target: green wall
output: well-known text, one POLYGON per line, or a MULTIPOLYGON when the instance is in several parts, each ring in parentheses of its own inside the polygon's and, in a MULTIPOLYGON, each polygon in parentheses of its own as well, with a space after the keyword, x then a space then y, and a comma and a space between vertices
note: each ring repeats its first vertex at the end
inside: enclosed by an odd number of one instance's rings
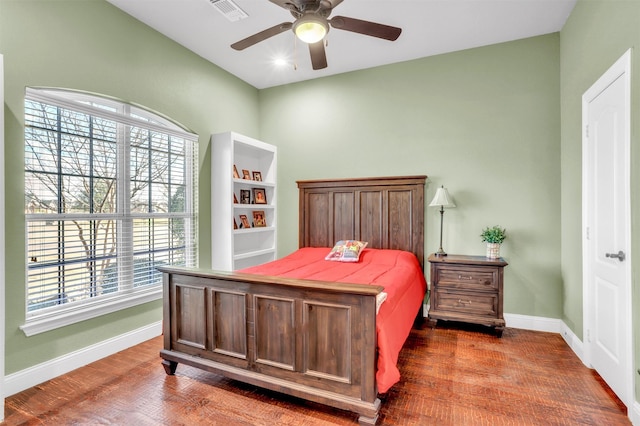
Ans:
MULTIPOLYGON (((582 262, 581 213, 582 201, 582 141, 581 137, 582 113, 581 97, 616 60, 628 49, 632 48, 631 85, 631 193, 632 225, 631 246, 633 294, 632 308, 634 319, 635 371, 640 365, 640 275, 638 268, 640 257, 640 200, 638 180, 640 176, 640 155, 638 130, 640 105, 640 68, 637 58, 640 41, 640 0, 597 0, 579 0, 570 17, 561 32, 561 112, 562 116, 561 135, 562 197, 562 272, 564 287, 563 321, 581 338, 583 333, 582 262)), ((636 396, 640 395, 640 379, 635 376, 636 396)))
POLYGON ((200 266, 210 267, 210 221, 209 196, 210 166, 209 137, 211 133, 233 130, 258 138, 258 90, 185 49, 102 0, 0 0, 0 52, 4 54, 5 71, 6 241, 6 374, 12 373, 67 353, 161 320, 161 301, 154 302, 27 338, 18 327, 23 324, 25 315, 24 179, 23 167, 24 163, 24 91, 26 86, 43 86, 66 87, 104 94, 140 104, 173 118, 200 135, 200 225, 199 230, 200 266))
MULTIPOLYGON (((560 273, 560 76, 559 35, 553 34, 319 79, 259 91, 261 139, 279 146, 278 186, 279 214, 279 255, 287 254, 297 247, 297 180, 320 178, 425 174, 429 176, 426 199, 428 204, 440 185, 447 186, 458 207, 445 211, 443 247, 449 253, 485 255, 485 248, 479 236, 484 227, 499 224, 507 229, 508 236, 501 253, 510 264, 505 271, 505 312, 552 318, 562 318, 562 285, 560 273)), ((436 252, 439 245, 439 213, 437 208, 426 208, 426 253, 436 252)))

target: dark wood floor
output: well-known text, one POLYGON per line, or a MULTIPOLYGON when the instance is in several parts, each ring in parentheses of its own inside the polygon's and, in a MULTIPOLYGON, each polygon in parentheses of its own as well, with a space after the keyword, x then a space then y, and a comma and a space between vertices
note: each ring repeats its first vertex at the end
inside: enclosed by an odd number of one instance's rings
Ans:
MULTIPOLYGON (((402 379, 383 398, 379 425, 629 425, 625 407, 595 373, 583 366, 559 335, 506 328, 501 340, 482 328, 471 328, 458 324, 439 325, 435 330, 425 327, 413 330, 400 356, 399 363, 402 379)), ((6 400, 5 425, 226 425, 355 425, 358 419, 356 415, 243 384, 179 364, 176 376, 166 376, 157 354, 163 342, 159 337, 10 397, 6 400)))

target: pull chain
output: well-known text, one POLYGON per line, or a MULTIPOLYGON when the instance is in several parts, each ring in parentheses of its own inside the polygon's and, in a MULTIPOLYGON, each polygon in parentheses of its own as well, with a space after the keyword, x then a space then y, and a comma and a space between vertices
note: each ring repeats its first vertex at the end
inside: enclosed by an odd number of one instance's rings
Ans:
POLYGON ((297 38, 294 34, 294 54, 293 67, 294 71, 297 71, 298 68, 297 63, 297 38))

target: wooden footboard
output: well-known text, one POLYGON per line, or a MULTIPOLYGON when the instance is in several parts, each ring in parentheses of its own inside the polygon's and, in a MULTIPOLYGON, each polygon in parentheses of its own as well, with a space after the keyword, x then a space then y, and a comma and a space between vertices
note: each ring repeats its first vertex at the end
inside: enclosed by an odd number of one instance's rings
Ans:
MULTIPOLYGON (((174 374, 178 363, 187 364, 261 387, 358 413, 360 424, 376 424, 380 407, 376 385, 376 296, 384 288, 376 286, 300 280, 204 270, 163 267, 164 281, 164 349, 160 352, 167 374, 174 374)), ((346 179, 299 181, 299 247, 330 247, 340 239, 356 239, 368 242, 370 248, 407 250, 415 254, 422 267, 424 262, 424 188, 426 176, 401 176, 346 179)))
POLYGON ((300 280, 254 275, 168 267, 162 267, 164 292, 164 348, 160 353, 167 374, 174 374, 179 362, 223 375, 233 379, 309 400, 358 413, 360 424, 376 424, 380 406, 375 383, 376 359, 376 296, 384 288, 377 286, 300 280))

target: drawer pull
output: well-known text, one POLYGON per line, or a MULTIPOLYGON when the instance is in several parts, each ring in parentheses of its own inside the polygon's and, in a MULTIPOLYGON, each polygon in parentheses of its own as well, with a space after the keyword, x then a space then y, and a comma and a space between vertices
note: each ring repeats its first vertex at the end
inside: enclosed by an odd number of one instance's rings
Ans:
POLYGON ((466 305, 471 305, 471 300, 467 301, 464 301, 460 299, 458 301, 459 304, 466 305))
POLYGON ((463 280, 472 280, 473 278, 473 276, 466 276, 458 275, 458 279, 463 280))

